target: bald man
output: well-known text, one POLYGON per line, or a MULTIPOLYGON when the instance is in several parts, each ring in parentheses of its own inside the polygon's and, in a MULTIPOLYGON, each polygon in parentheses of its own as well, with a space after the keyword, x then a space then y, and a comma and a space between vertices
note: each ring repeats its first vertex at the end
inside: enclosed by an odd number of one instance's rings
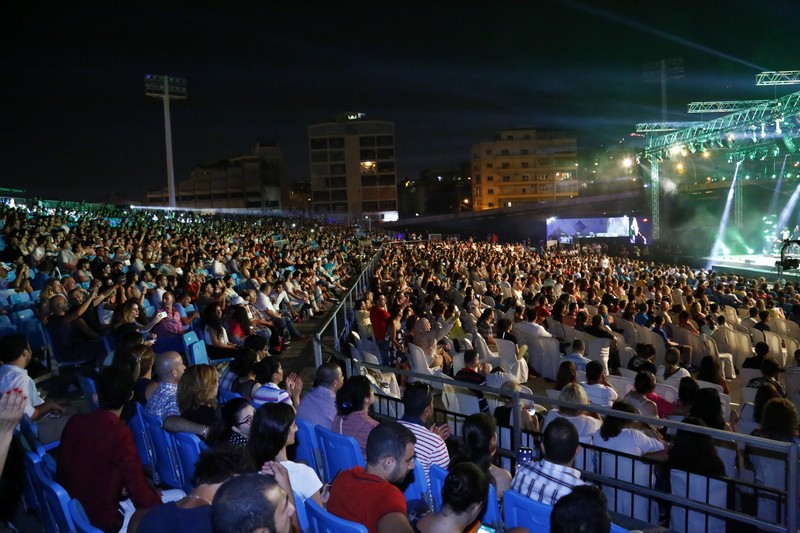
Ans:
POLYGON ((181 417, 176 398, 178 383, 186 368, 181 355, 177 352, 169 351, 158 355, 155 364, 155 370, 159 383, 158 387, 144 408, 150 413, 162 419, 164 429, 173 432, 188 432, 199 436, 205 440, 210 427, 192 422, 181 417))

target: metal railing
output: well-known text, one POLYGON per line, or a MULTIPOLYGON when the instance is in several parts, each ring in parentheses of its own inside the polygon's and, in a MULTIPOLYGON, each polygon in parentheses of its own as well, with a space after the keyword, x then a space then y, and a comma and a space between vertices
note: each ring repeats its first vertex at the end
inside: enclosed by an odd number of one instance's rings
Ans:
POLYGON ((319 367, 323 362, 322 357, 322 336, 332 331, 333 337, 333 350, 338 354, 342 353, 340 343, 342 336, 350 332, 354 314, 358 302, 368 290, 371 277, 375 270, 376 266, 383 254, 383 247, 382 245, 367 263, 355 282, 341 299, 339 303, 329 317, 314 335, 314 344, 315 366, 319 367))

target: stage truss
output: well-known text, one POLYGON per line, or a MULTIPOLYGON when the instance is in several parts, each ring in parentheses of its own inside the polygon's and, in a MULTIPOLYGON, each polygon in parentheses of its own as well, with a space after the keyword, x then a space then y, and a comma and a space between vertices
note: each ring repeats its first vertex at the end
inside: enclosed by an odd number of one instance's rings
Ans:
MULTIPOLYGON (((729 152, 730 163, 739 163, 758 154, 770 153, 777 155, 782 152, 793 155, 797 150, 795 141, 800 135, 800 91, 771 100, 696 102, 689 103, 689 113, 708 113, 731 112, 726 115, 712 120, 699 122, 669 122, 637 124, 637 132, 648 133, 643 157, 650 161, 650 198, 653 239, 660 238, 660 192, 659 163, 684 149, 693 152, 716 151, 729 152), (659 135, 652 135, 657 132, 666 132, 659 135)), ((757 85, 777 85, 800 84, 800 71, 764 72, 757 75, 757 85)), ((742 222, 741 180, 737 180, 735 193, 734 222, 740 226, 742 222)))

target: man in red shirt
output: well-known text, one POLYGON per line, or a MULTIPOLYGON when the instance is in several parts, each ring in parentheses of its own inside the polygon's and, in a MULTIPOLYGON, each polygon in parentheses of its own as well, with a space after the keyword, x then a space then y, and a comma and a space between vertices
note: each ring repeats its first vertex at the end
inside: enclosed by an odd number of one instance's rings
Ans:
POLYGON ((357 466, 352 469, 341 471, 336 478, 331 488, 327 510, 335 515, 345 519, 365 525, 370 533, 409 533, 413 531, 407 517, 407 507, 403 492, 394 484, 402 482, 410 470, 414 470, 415 448, 416 438, 410 430, 395 421, 386 421, 375 427, 369 434, 366 447, 366 469, 357 466))
POLYGON ((382 364, 388 365, 388 351, 390 341, 386 339, 387 321, 390 315, 386 308, 386 296, 382 294, 377 296, 375 305, 370 310, 370 321, 372 325, 374 340, 380 349, 382 360, 382 364))
POLYGON ((78 499, 85 509, 92 524, 104 531, 118 531, 123 524, 123 516, 119 511, 119 501, 124 487, 136 508, 149 508, 161 503, 159 493, 149 485, 145 476, 140 457, 136 449, 131 431, 119 418, 123 406, 132 396, 134 380, 130 374, 109 367, 104 369, 96 383, 100 409, 88 414, 78 414, 72 417, 63 430, 57 463, 56 481, 64 487, 70 496, 78 499))

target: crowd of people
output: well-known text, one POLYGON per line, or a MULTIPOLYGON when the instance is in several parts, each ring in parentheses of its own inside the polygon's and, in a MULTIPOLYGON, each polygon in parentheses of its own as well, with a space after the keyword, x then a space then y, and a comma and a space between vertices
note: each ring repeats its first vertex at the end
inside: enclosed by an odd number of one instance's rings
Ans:
MULTIPOLYGON (((707 475, 732 475, 713 440, 687 431, 668 436, 657 420, 671 417, 699 426, 735 431, 739 413, 723 418, 723 400, 716 388, 699 388, 698 380, 729 386, 718 358, 709 355, 694 369, 691 347, 673 340, 674 327, 705 335, 724 325, 722 306, 756 308, 753 327, 768 328, 770 317, 800 321, 800 288, 651 262, 633 255, 611 257, 593 249, 545 250, 487 242, 387 243, 354 319, 361 335, 374 341, 384 366, 415 370, 417 349, 428 366, 467 384, 519 391, 533 375, 537 355, 529 339, 555 336, 564 354, 554 386, 562 400, 571 404, 544 415, 521 408, 523 430, 542 432, 543 460, 520 464, 513 473, 498 466, 497 428, 514 424, 511 404, 499 405, 477 389, 477 412, 468 414, 457 437, 446 424, 435 424, 434 391, 427 382, 400 380, 403 415, 396 424, 371 415, 379 380, 369 373, 345 378, 338 363, 317 367, 314 386, 303 394, 304 383, 296 373, 284 373, 279 354, 288 341, 301 336, 293 324, 319 316, 336 303, 367 257, 356 230, 312 220, 248 218, 130 210, 98 213, 48 212, 5 209, 1 259, 9 268, 0 278, 3 290, 38 294, 35 313, 51 335, 57 360, 91 356, 97 371, 98 411, 70 416, 63 429, 55 478, 83 504, 93 524, 109 532, 122 525, 117 503, 124 488, 135 509, 128 529, 159 532, 189 522, 201 530, 230 531, 225 524, 251 505, 269 514, 269 531, 284 531, 296 522, 294 498, 311 499, 335 515, 367 525, 374 531, 439 531, 461 531, 481 516, 489 484, 501 500, 507 489, 555 506, 574 491, 576 501, 606 497, 582 488, 581 470, 593 468, 579 452, 579 444, 662 461, 674 468, 707 475), (211 448, 197 465, 193 491, 166 505, 147 479, 126 423, 137 411, 131 401, 161 420, 167 431, 195 433, 211 448), (313 469, 291 459, 298 419, 355 438, 368 466, 342 472, 328 488, 313 469), (428 479, 433 465, 449 469, 442 510, 415 521, 400 490, 417 458, 428 479), (665 345, 664 365, 655 366, 655 345, 641 342, 630 359, 615 335, 624 332, 622 320, 653 331, 665 345), (213 364, 188 366, 182 335, 191 329, 201 334, 213 364), (610 339, 608 363, 586 357, 586 336, 566 342, 563 326, 592 337, 610 339), (645 425, 614 416, 602 417, 580 408, 591 404, 652 417, 645 425), (621 393, 608 380, 623 367, 637 373, 631 390, 621 393), (491 355, 501 341, 514 344, 514 368, 491 355), (657 383, 675 384, 675 402, 656 394, 657 383), (708 449, 708 461, 698 462, 691 449, 708 449), (231 360, 220 374, 213 363, 217 359, 231 360), (222 392, 241 396, 218 405, 222 392), (481 489, 467 493, 455 488, 467 484, 481 489)), ((746 415, 756 421, 755 435, 798 444, 798 414, 778 378, 774 359, 757 343, 752 364, 761 370, 755 402, 746 415)), ((2 401, 20 403, 33 420, 64 412, 61 403, 41 399, 25 370, 34 355, 24 335, 10 335, 0 341, 0 390, 11 392, 2 401)), ((747 455, 759 482, 759 456, 747 455)))

